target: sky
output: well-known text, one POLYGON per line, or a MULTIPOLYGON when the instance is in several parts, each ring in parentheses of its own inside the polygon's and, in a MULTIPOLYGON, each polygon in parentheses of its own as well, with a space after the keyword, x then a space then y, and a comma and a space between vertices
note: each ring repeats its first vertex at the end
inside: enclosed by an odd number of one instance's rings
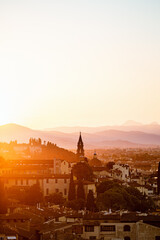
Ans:
POLYGON ((0 119, 0 125, 10 123, 16 123, 36 129, 52 128, 58 126, 96 126, 121 124, 130 119, 145 123, 156 121, 160 123, 160 0, 72 0, 0 0, 0 108, 1 112, 0 119))

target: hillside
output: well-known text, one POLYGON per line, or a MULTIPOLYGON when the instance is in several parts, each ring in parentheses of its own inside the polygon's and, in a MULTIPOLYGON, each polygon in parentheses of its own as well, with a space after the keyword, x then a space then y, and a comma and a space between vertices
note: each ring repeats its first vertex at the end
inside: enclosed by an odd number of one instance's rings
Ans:
MULTIPOLYGON (((160 145, 160 134, 156 134, 139 131, 125 131, 113 129, 103 131, 99 131, 92 133, 88 133, 82 132, 82 134, 86 150, 87 149, 103 148, 112 147, 133 147, 131 148, 138 147, 143 147, 156 145, 160 145)), ((0 126, 0 142, 8 142, 16 140, 20 143, 28 143, 29 138, 40 138, 44 141, 49 141, 55 143, 57 146, 69 149, 76 149, 79 135, 79 132, 68 133, 64 133, 56 131, 46 131, 34 130, 19 125, 13 124, 9 124, 0 126)))

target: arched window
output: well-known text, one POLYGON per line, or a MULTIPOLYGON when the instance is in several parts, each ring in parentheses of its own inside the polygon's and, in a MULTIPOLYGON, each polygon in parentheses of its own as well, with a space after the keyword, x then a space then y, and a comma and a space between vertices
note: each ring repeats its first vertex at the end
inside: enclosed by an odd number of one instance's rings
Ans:
POLYGON ((124 231, 130 231, 130 226, 129 225, 125 225, 124 227, 124 231))
POLYGON ((124 240, 130 240, 130 237, 126 236, 125 238, 124 236, 124 240))

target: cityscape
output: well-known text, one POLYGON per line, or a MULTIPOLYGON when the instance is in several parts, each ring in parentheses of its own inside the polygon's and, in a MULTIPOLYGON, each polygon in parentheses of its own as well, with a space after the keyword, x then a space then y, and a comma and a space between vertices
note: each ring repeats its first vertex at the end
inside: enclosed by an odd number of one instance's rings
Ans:
POLYGON ((0 79, 1 83, 0 92, 0 192, 0 240, 160 240, 160 113, 159 109, 160 97, 160 0, 136 0, 132 1, 122 0, 79 0, 75 1, 69 0, 0 0, 0 7, 0 79))

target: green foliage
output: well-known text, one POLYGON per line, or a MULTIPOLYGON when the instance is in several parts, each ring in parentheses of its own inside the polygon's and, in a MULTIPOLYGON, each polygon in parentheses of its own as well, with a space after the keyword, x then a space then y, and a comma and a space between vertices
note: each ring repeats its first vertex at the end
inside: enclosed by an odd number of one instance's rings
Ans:
POLYGON ((113 181, 105 181, 103 182, 98 185, 97 186, 97 192, 98 194, 103 193, 108 190, 112 188, 117 187, 118 189, 119 185, 119 184, 113 181))
POLYGON ((51 203, 53 203, 57 205, 63 205, 65 201, 65 200, 62 194, 60 193, 54 193, 46 197, 46 200, 51 203))
POLYGON ((98 205, 101 211, 102 210, 108 209, 112 208, 110 209, 116 209, 114 210, 120 209, 123 203, 124 199, 123 200, 123 195, 117 192, 113 189, 110 189, 106 191, 102 194, 100 194, 97 200, 98 205))
POLYGON ((77 199, 81 199, 85 200, 85 195, 83 183, 80 179, 78 182, 77 191, 77 199))
POLYGON ((76 211, 84 209, 85 205, 85 201, 82 199, 75 199, 77 200, 69 201, 66 203, 66 207, 71 208, 74 210, 76 210, 76 211))
POLYGON ((78 162, 75 166, 74 164, 73 171, 73 175, 76 176, 77 180, 86 180, 91 181, 93 177, 93 174, 92 169, 87 162, 78 162))
POLYGON ((35 184, 30 187, 23 188, 15 187, 15 186, 8 189, 7 194, 9 198, 12 198, 17 200, 21 203, 23 204, 34 205, 43 201, 43 195, 40 188, 39 184, 35 184))
POLYGON ((86 209, 90 211, 94 211, 95 209, 95 201, 94 197, 93 192, 92 190, 89 190, 89 192, 87 196, 86 207, 86 209))
POLYGON ((75 186, 73 178, 73 172, 71 172, 70 181, 69 189, 68 198, 69 201, 75 200, 76 198, 75 186))
POLYGON ((62 160, 64 159, 69 162, 72 161, 76 161, 77 159, 76 154, 70 151, 63 148, 58 147, 56 144, 49 142, 47 142, 47 146, 42 145, 42 153, 40 155, 44 160, 44 158, 47 159, 51 159, 55 158, 58 159, 62 159, 62 160))
POLYGON ((40 186, 39 184, 35 184, 31 186, 26 193, 25 201, 27 203, 25 204, 34 205, 38 203, 42 202, 43 198, 43 195, 41 191, 40 186))
POLYGON ((108 162, 106 165, 107 169, 109 170, 113 169, 113 165, 116 163, 112 162, 108 162))
POLYGON ((99 184, 99 186, 97 186, 98 192, 97 205, 99 210, 105 210, 110 208, 114 210, 125 209, 127 209, 131 211, 140 211, 144 212, 154 208, 154 204, 152 200, 148 197, 148 198, 140 193, 136 188, 130 187, 126 187, 116 184, 112 181, 113 182, 110 181, 99 184))

